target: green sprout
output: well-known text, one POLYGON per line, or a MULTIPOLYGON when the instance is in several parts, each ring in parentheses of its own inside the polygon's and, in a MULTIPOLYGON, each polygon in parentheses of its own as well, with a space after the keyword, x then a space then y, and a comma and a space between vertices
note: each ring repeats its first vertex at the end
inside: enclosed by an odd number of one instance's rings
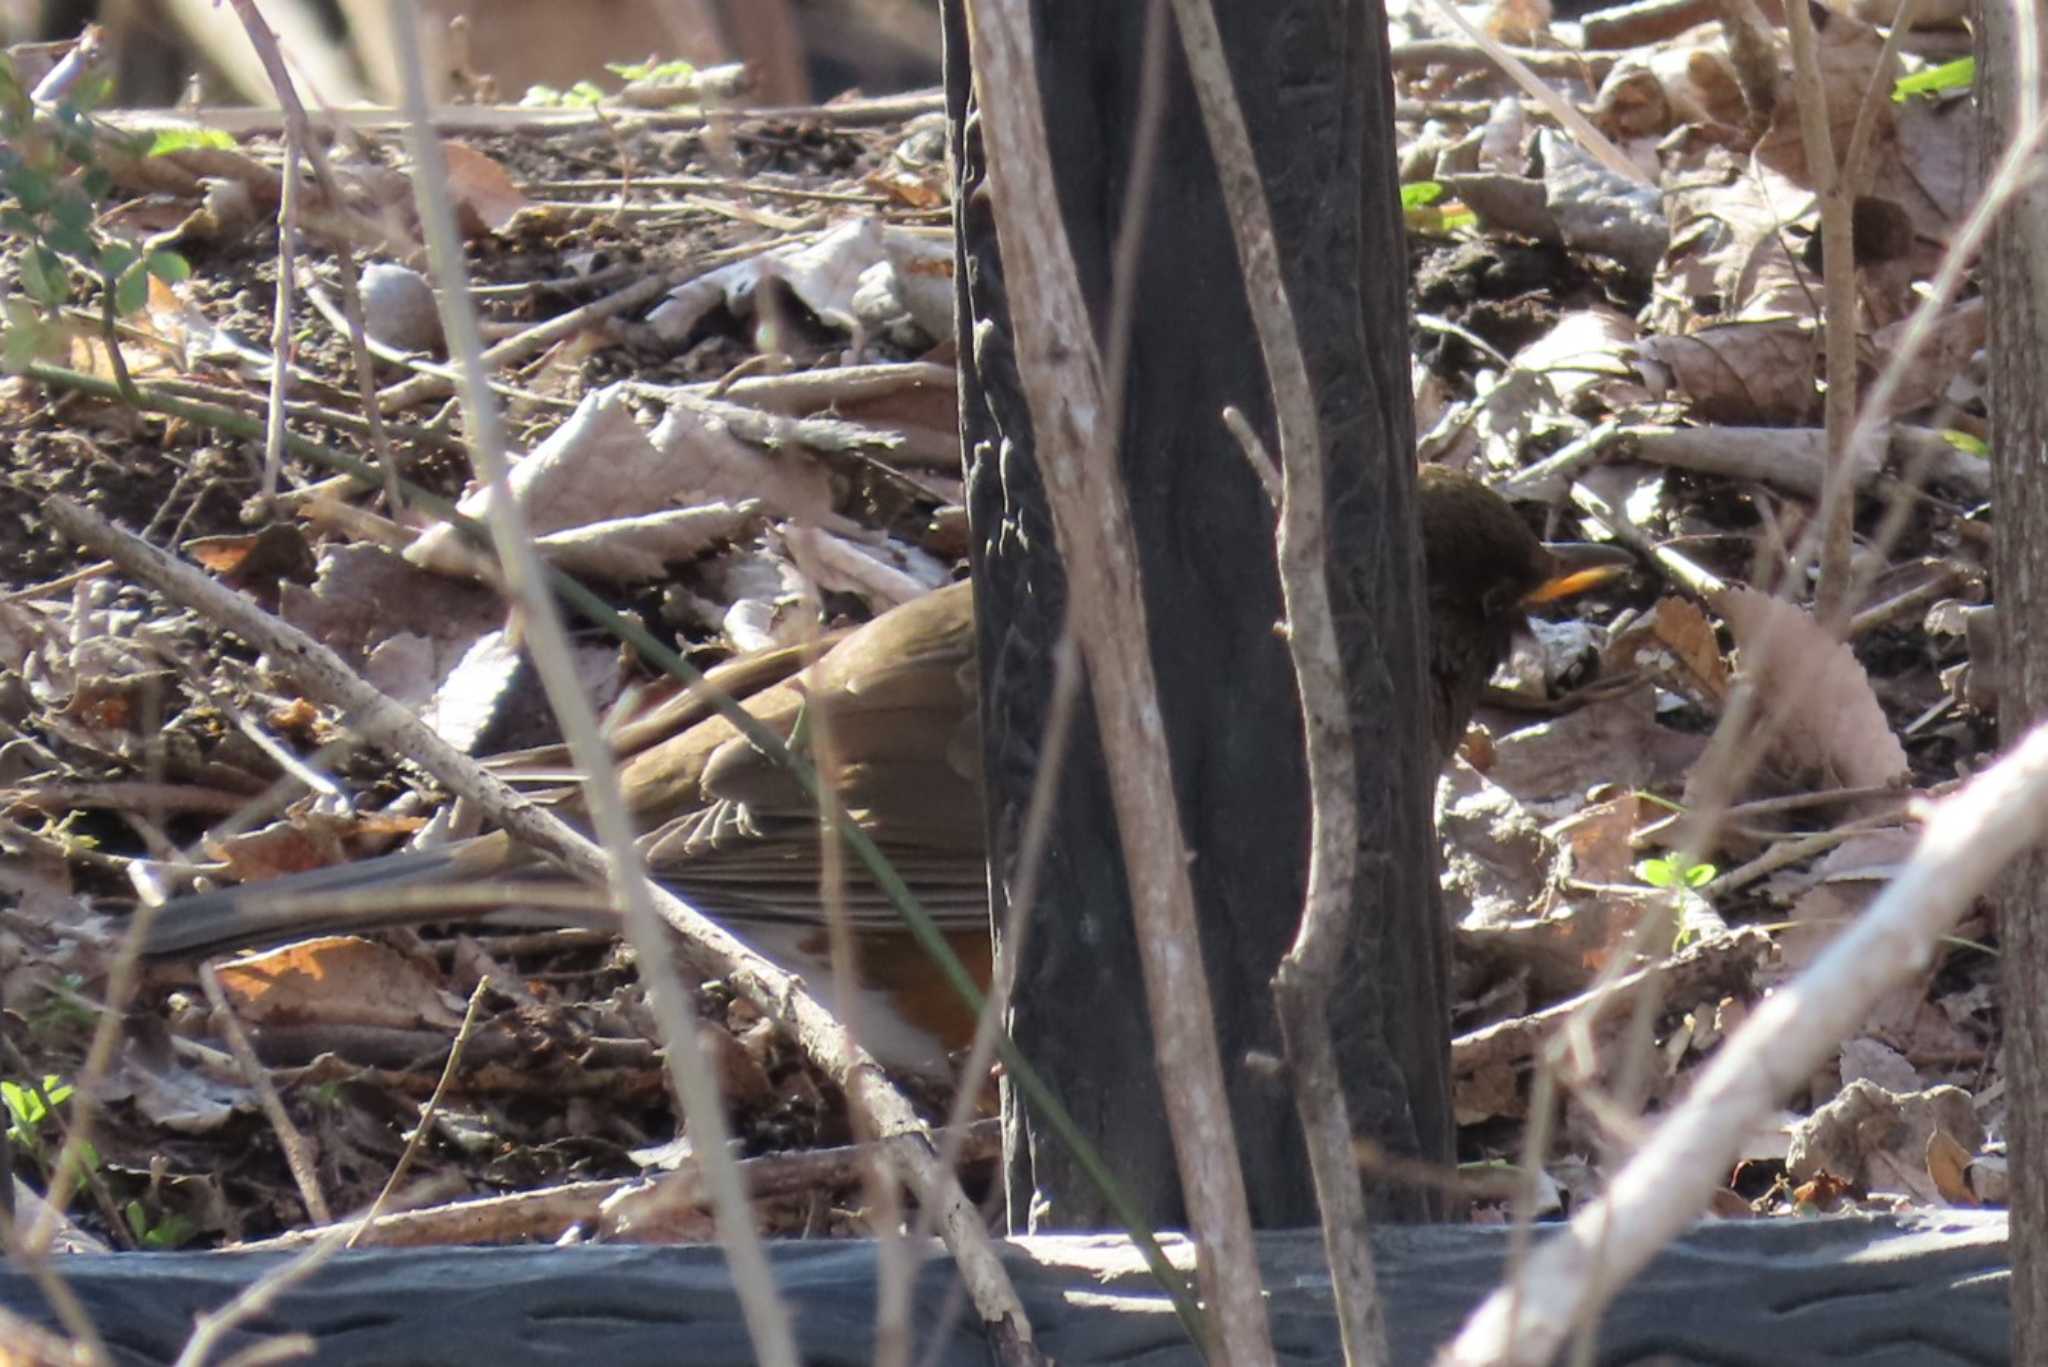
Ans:
POLYGON ((1892 98, 1895 103, 1905 103, 1914 96, 1934 97, 1948 92, 1968 89, 1975 81, 1975 57, 1964 57, 1959 59, 1923 70, 1900 78, 1895 82, 1892 98))
POLYGON ((1434 235, 1445 235, 1457 229, 1473 227, 1477 222, 1476 214, 1453 200, 1450 207, 1438 207, 1445 194, 1444 186, 1434 180, 1405 183, 1400 187, 1404 220, 1411 231, 1434 235))
MULTIPOLYGON (((176 284, 190 277, 190 265, 176 252, 145 247, 114 237, 100 222, 99 209, 112 190, 112 175, 99 163, 99 148, 117 137, 94 122, 89 112, 111 92, 111 76, 81 79, 57 106, 40 106, 23 85, 11 61, 0 53, 0 233, 22 242, 14 278, 20 292, 1 301, 0 365, 16 373, 34 358, 63 349, 68 330, 54 319, 92 284, 101 290, 101 328, 123 389, 128 387, 113 334, 116 319, 139 312, 147 302, 150 279, 176 284)), ((148 149, 140 138, 129 140, 137 152, 148 149)))
POLYGON ((1633 872, 1640 881, 1654 887, 1677 889, 1696 889, 1704 886, 1716 876, 1717 870, 1711 863, 1689 863, 1679 857, 1645 859, 1634 865, 1633 872))
MULTIPOLYGON (((75 1088, 54 1074, 43 1076, 39 1083, 0 1080, 0 1103, 10 1121, 5 1135, 11 1143, 46 1168, 54 1156, 46 1129, 54 1124, 54 1111, 73 1095, 75 1088)), ((80 1147, 81 1159, 88 1168, 97 1170, 100 1164, 99 1154, 88 1142, 80 1147)))

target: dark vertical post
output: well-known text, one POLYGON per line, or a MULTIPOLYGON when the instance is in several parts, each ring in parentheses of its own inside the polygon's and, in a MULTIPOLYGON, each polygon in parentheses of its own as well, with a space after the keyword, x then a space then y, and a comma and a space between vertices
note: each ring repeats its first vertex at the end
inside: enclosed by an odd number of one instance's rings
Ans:
MULTIPOLYGON (((1436 910, 1421 640, 1420 562, 1413 539, 1405 252, 1398 210, 1384 21, 1379 5, 1291 1, 1218 9, 1272 204, 1323 420, 1336 557, 1330 576, 1353 687, 1368 860, 1359 895, 1360 926, 1332 1018, 1359 1129, 1396 1153, 1450 1159, 1444 929, 1436 910)), ((1217 414, 1233 403, 1270 436, 1270 404, 1210 154, 1174 40, 1167 109, 1142 242, 1119 459, 1137 521, 1166 720, 1200 903, 1201 933, 1255 1220, 1266 1227, 1313 1223, 1313 1193, 1284 1080, 1260 1064, 1280 1052, 1269 983, 1301 910, 1307 819, 1299 708, 1279 619, 1271 512, 1217 414)), ((998 921, 1014 874, 1020 823, 1037 772, 1056 639, 1069 586, 1055 552, 1009 343, 1009 316, 1031 303, 1006 296, 974 119, 961 0, 946 4, 948 96, 957 153, 963 428, 980 618, 984 737, 998 921)), ((1012 1029, 1156 1223, 1184 1220, 1152 1054, 1108 790, 1090 716, 1065 767, 1043 888, 1020 960, 1012 1029)), ((1058 200, 1099 328, 1107 315, 1113 249, 1122 220, 1147 5, 1045 2, 1035 8, 1058 200)), ((1012 1227, 1101 1227, 1109 1215, 1057 1142, 1007 1102, 1012 1227)), ((1389 1218, 1424 1219, 1438 1209, 1433 1193, 1384 1187, 1376 1210, 1389 1218)))

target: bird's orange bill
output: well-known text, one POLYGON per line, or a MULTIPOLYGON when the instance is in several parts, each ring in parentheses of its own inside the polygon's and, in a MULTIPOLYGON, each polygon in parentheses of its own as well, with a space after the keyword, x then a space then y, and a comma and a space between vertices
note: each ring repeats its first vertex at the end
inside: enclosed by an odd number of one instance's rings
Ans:
POLYGON ((1524 605, 1532 606, 1559 601, 1588 591, 1623 575, 1634 565, 1632 553, 1620 547, 1590 543, 1546 543, 1555 573, 1522 599, 1524 605))

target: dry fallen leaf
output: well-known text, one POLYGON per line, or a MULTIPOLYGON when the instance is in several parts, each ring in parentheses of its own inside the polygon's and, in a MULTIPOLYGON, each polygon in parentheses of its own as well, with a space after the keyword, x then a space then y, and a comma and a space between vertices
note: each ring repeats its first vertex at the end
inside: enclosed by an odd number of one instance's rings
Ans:
POLYGON ((1643 822, 1643 802, 1635 793, 1587 807, 1549 832, 1562 842, 1570 858, 1570 877, 1579 882, 1599 884, 1624 884, 1632 881, 1635 855, 1630 842, 1637 827, 1643 822))
POLYGON ((1969 1183, 1968 1172, 1972 1159, 1970 1153, 1952 1136, 1942 1129, 1929 1134, 1925 1152, 1928 1176, 1943 1199, 1953 1206, 1976 1207, 1979 1202, 1969 1183))
POLYGON ((1609 648, 1604 666, 1606 672, 1640 672, 1671 691, 1716 712, 1726 699, 1730 670, 1723 656, 1712 622, 1693 600, 1673 595, 1661 599, 1651 610, 1621 634, 1609 648))
POLYGON ((424 824, 421 818, 376 816, 339 817, 316 812, 294 811, 287 819, 219 841, 208 841, 209 850, 225 861, 229 875, 237 882, 248 882, 325 867, 346 858, 349 845, 409 834, 424 824))
POLYGON ((1817 416, 1821 399, 1814 380, 1820 335, 1802 319, 1778 318, 1710 325, 1688 334, 1662 334, 1646 337, 1636 345, 1637 368, 1653 391, 1667 386, 1688 402, 1693 417, 1699 422, 1744 425, 1803 423, 1817 416))
POLYGON ((1930 1205, 1943 1199, 1928 1174, 1926 1152, 1929 1139, 1936 1131, 1945 1131, 1968 1151, 1982 1146, 1985 1136, 1968 1093, 1957 1087, 1942 1086, 1900 1095, 1867 1081, 1848 1084, 1837 1097, 1794 1128, 1788 1156, 1788 1172, 1800 1181, 1826 1170, 1869 1190, 1903 1191, 1930 1205))
POLYGON ((1807 612, 1793 604, 1747 588, 1733 588, 1718 595, 1714 603, 1734 634, 1743 671, 1760 690, 1766 716, 1778 727, 1772 757, 1783 772, 1818 771, 1832 785, 1847 787, 1879 786, 1909 771, 1906 754, 1885 716, 1864 669, 1848 646, 1831 637, 1807 612))
POLYGON ((530 207, 530 202, 518 187, 509 171, 492 156, 466 143, 446 139, 442 145, 451 191, 466 230, 499 232, 520 212, 530 207))
POLYGON ((230 961, 218 969, 221 985, 240 1016, 251 1024, 342 1023, 400 1029, 415 1028, 423 1024, 453 1027, 461 1022, 444 999, 443 985, 426 973, 418 963, 379 943, 354 937, 336 936, 299 942, 267 953, 230 961))
POLYGON ((1508 1063, 1493 1063, 1455 1079, 1453 1086, 1453 1108, 1458 1125, 1470 1125, 1501 1117, 1518 1117, 1524 1113, 1525 1107, 1515 1069, 1508 1063))

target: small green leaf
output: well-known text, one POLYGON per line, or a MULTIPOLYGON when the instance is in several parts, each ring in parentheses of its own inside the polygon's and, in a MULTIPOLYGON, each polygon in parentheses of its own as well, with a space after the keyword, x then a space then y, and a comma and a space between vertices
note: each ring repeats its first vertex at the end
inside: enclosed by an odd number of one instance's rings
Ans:
POLYGON ((38 314, 29 301, 18 296, 5 301, 7 323, 4 332, 0 332, 0 369, 10 374, 23 374, 34 360, 60 353, 65 330, 52 324, 38 314))
POLYGON ((1402 184, 1401 189, 1401 202, 1404 210, 1417 209, 1436 203, 1444 195, 1444 188, 1440 183, 1433 181, 1420 181, 1402 184))
POLYGON ((59 254, 78 260, 90 260, 97 254, 97 246, 90 232, 82 228, 60 226, 52 226, 42 237, 44 244, 59 254))
POLYGON ((0 1102, 14 1122, 8 1131, 11 1137, 16 1135, 21 1128, 32 1127, 41 1114, 41 1102, 33 1090, 13 1081, 0 1081, 0 1102))
POLYGON ((140 257, 139 250, 127 242, 112 242, 105 245, 98 253, 96 264, 103 275, 109 277, 119 276, 130 269, 140 257))
POLYGON ((606 64, 606 69, 626 81, 650 81, 681 82, 695 75, 697 68, 689 62, 680 60, 672 60, 663 62, 606 64))
POLYGON ((1694 863, 1683 866, 1677 858, 1652 858, 1638 862, 1633 869, 1639 880, 1653 887, 1697 889, 1712 881, 1718 870, 1709 863, 1694 863))
POLYGON ((33 1141, 50 1114, 45 1102, 46 1095, 50 1106, 60 1105, 73 1094, 74 1088, 61 1082, 55 1074, 43 1077, 41 1090, 27 1084, 8 1080, 0 1080, 0 1102, 14 1121, 8 1130, 9 1137, 25 1143, 33 1141))
POLYGON ((1969 455, 1988 460, 1989 449, 1986 443, 1967 432, 1955 429, 1942 429, 1940 435, 1952 448, 1969 455))
POLYGON ((96 212, 92 199, 78 186, 67 186, 53 198, 50 208, 53 223, 65 229, 86 232, 92 227, 96 212))
POLYGON ((54 252, 43 246, 34 246, 21 256, 18 269, 23 289, 35 301, 47 308, 59 308, 66 302, 69 294, 68 281, 61 262, 54 252))
POLYGON ((238 146, 234 138, 223 130, 196 126, 183 126, 155 130, 145 151, 145 156, 156 157, 190 149, 234 150, 238 146))
POLYGON ((197 1226, 190 1218, 180 1213, 172 1213, 153 1223, 140 1201, 131 1201, 124 1209, 124 1215, 139 1244, 148 1251, 168 1251, 182 1247, 193 1239, 197 1233, 197 1226))
POLYGON ((118 277, 115 287, 114 308, 117 317, 130 317, 140 312, 147 305, 149 289, 149 274, 144 263, 137 262, 118 277))
POLYGON ((56 184, 48 173, 25 164, 17 164, 8 171, 4 184, 5 190, 16 199, 20 209, 28 214, 40 214, 47 211, 55 196, 56 184))
POLYGON ((523 106, 548 108, 595 107, 603 101, 603 92, 588 80, 577 83, 566 91, 543 85, 530 87, 520 101, 523 106))
POLYGON ((149 274, 167 284, 181 283, 191 278, 192 268, 188 260, 175 251, 158 250, 149 254, 146 265, 149 274))
POLYGON ((1904 103, 1914 96, 1934 96, 1951 91, 1968 89, 1974 82, 1975 62, 1973 57, 1965 57, 1900 78, 1895 82, 1892 98, 1895 103, 1904 103))

